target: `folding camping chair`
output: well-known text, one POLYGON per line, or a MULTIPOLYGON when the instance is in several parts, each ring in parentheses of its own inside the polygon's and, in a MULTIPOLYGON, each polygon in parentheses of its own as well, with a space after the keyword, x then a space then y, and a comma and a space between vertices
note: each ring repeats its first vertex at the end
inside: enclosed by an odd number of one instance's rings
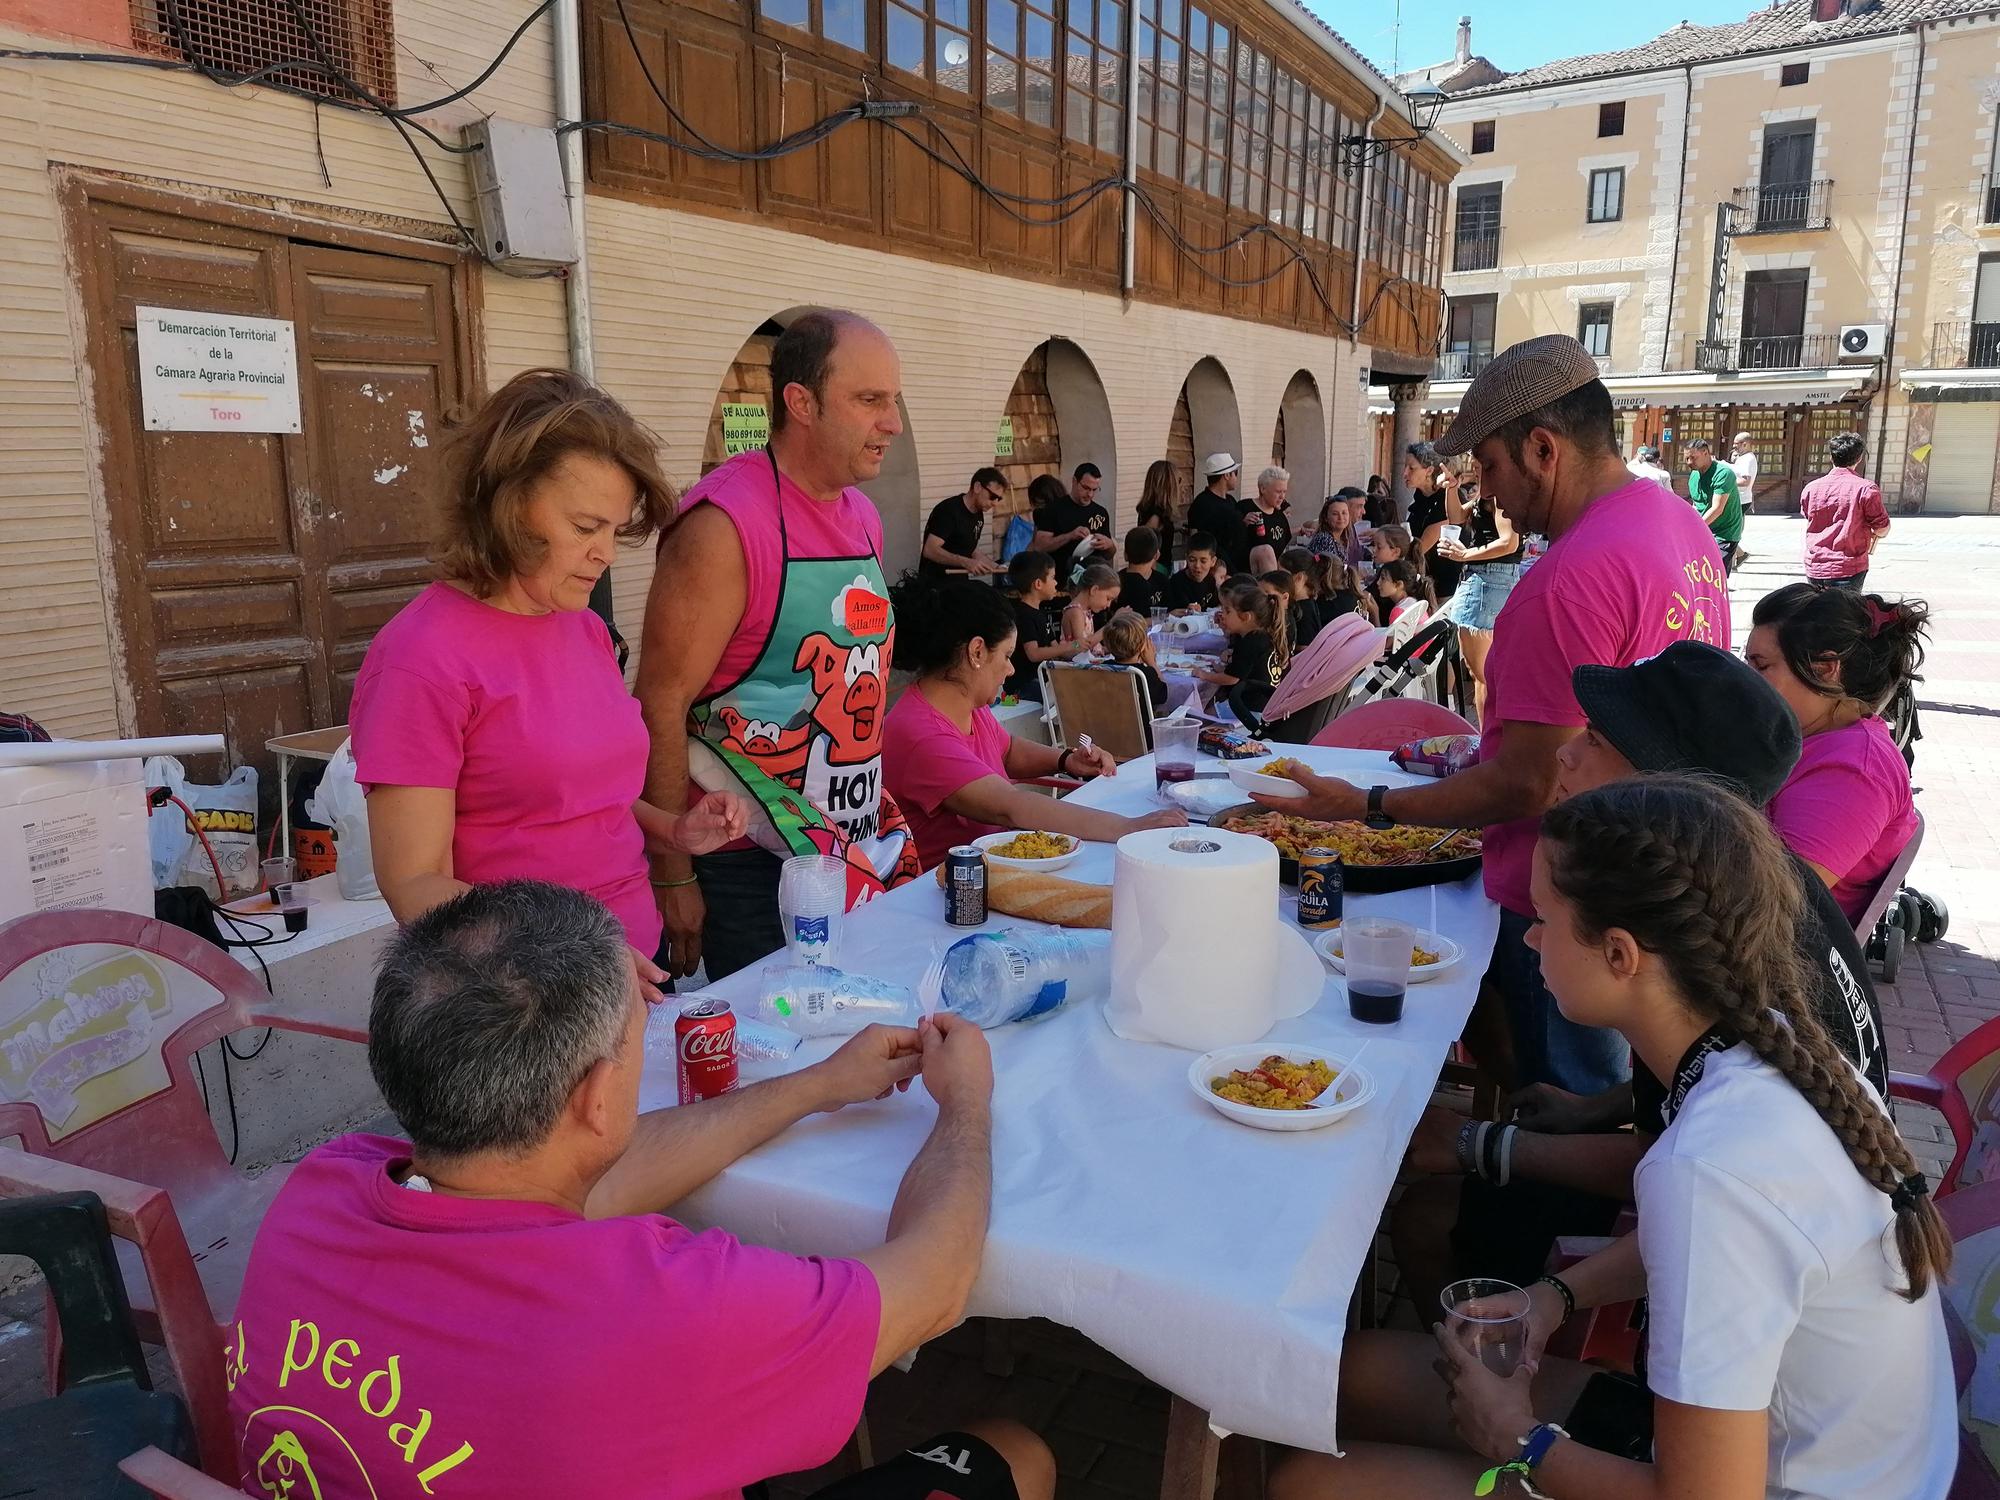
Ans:
POLYGON ((1150 707, 1143 678, 1134 671, 1053 661, 1040 664, 1038 671, 1051 743, 1067 750, 1087 734, 1120 763, 1150 754, 1150 707))

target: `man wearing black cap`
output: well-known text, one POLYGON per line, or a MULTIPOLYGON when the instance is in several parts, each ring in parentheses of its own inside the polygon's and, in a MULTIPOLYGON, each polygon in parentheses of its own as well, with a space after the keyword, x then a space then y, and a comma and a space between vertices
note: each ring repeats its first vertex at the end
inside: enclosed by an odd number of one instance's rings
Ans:
MULTIPOLYGON (((1410 1164, 1441 1176, 1408 1187, 1392 1220, 1400 1265, 1416 1296, 1461 1274, 1495 1276, 1522 1284, 1541 1273, 1554 1237, 1604 1234, 1631 1195, 1631 1172, 1662 1126, 1660 1083, 1635 1061, 1633 1081, 1586 1099, 1539 1083, 1510 1098, 1516 1125, 1500 1126, 1511 1178, 1504 1189, 1491 1182, 1477 1157, 1468 1172, 1457 1149, 1464 1117, 1435 1107, 1427 1111, 1411 1143, 1410 1164)), ((1683 641, 1632 667, 1579 666, 1572 683, 1589 721, 1558 753, 1558 800, 1640 773, 1692 773, 1718 778, 1761 808, 1778 792, 1799 758, 1801 739, 1796 719, 1774 689, 1741 659, 1712 646, 1683 641)), ((1878 1004, 1855 933, 1823 884, 1795 854, 1793 865, 1805 903, 1797 937, 1816 1012, 1831 1037, 1886 1099, 1887 1071, 1878 1004)))
POLYGON ((1549 549, 1515 587, 1497 620, 1488 663, 1479 763, 1455 776, 1419 787, 1363 789, 1337 779, 1300 775, 1309 797, 1283 802, 1282 811, 1318 818, 1441 827, 1483 826, 1485 891, 1502 907, 1499 933, 1485 980, 1505 1012, 1517 1083, 1547 1082, 1579 1094, 1596 1094, 1627 1077, 1628 1049, 1617 1033, 1567 1021, 1542 981, 1538 956, 1524 941, 1534 918, 1528 880, 1539 815, 1555 800, 1557 753, 1586 721, 1571 684, 1572 669, 1583 664, 1627 665, 1655 655, 1677 640, 1730 641, 1727 587, 1719 551, 1699 516, 1668 492, 1631 474, 1620 454, 1614 410, 1594 360, 1575 339, 1555 334, 1517 344, 1500 355, 1470 384, 1453 425, 1435 446, 1442 455, 1473 454, 1485 488, 1520 533, 1546 535, 1549 549))

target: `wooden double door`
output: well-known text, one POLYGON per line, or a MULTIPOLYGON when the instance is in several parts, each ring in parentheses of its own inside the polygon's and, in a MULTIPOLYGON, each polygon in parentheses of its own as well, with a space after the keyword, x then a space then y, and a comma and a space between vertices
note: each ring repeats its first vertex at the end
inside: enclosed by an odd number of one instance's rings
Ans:
POLYGON ((317 227, 252 210, 215 209, 118 183, 74 187, 67 200, 84 295, 91 385, 99 431, 117 637, 132 733, 226 733, 231 763, 271 768, 263 747, 269 737, 344 722, 354 679, 372 634, 435 574, 429 559, 442 492, 444 442, 471 394, 471 280, 459 255, 448 248, 317 227), (139 306, 286 319, 295 325, 303 429, 295 434, 147 431, 141 411, 136 329, 139 306))

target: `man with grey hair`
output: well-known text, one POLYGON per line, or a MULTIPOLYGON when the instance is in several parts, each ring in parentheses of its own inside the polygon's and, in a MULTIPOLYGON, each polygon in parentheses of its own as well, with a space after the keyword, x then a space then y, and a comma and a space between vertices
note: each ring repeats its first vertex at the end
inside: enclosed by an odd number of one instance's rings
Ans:
POLYGON ((1230 558, 1231 569, 1258 577, 1277 568, 1277 557, 1290 545, 1292 533, 1288 517, 1285 513, 1290 476, 1284 468, 1272 464, 1258 474, 1254 496, 1239 502, 1237 536, 1241 554, 1230 558))
MULTIPOLYGON (((242 1486, 259 1493, 275 1475, 309 1474, 324 1498, 584 1495, 719 1500, 771 1475, 808 1469, 832 1459, 855 1428, 872 1374, 959 1321, 978 1267, 990 1204, 990 1052, 978 1028, 945 1014, 915 1030, 872 1026, 812 1067, 688 1106, 637 1113, 648 1016, 619 924, 587 895, 534 881, 474 887, 414 920, 393 939, 377 979, 368 1054, 377 1084, 410 1140, 351 1134, 317 1149, 285 1181, 256 1236, 226 1355, 242 1486), (920 1075, 937 1112, 933 1131, 902 1179, 884 1244, 851 1259, 798 1258, 677 1225, 664 1212, 738 1159, 809 1115, 889 1098, 920 1075)), ((1038 1438, 1012 1423, 983 1423, 941 1436, 832 1488, 845 1500, 1049 1500, 1054 1464, 1038 1438)))

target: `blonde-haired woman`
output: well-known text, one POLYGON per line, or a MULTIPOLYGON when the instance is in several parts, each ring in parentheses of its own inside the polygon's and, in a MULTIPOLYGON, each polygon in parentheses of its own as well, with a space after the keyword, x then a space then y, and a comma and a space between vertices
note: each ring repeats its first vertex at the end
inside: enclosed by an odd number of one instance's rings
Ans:
POLYGON ((356 680, 351 711, 356 768, 368 795, 370 835, 378 884, 397 919, 407 921, 474 884, 528 876, 580 889, 602 901, 624 928, 649 998, 665 974, 652 962, 662 926, 648 880, 648 847, 703 852, 741 834, 746 811, 734 797, 716 793, 678 817, 640 799, 650 745, 640 712, 617 667, 608 630, 587 604, 618 543, 641 542, 671 523, 677 496, 659 469, 655 439, 614 398, 567 371, 523 371, 490 397, 454 444, 438 559, 442 579, 423 590, 376 634, 356 680))

